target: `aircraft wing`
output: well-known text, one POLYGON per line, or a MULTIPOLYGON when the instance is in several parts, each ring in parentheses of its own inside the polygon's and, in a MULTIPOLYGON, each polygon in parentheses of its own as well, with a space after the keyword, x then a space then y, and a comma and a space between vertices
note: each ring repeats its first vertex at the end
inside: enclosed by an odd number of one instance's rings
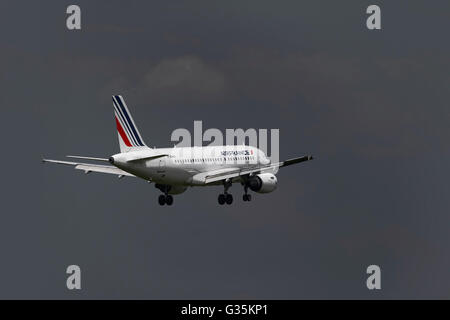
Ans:
POLYGON ((44 162, 60 164, 74 166, 75 168, 76 169, 85 171, 85 173, 96 172, 101 173, 114 174, 120 177, 127 176, 135 177, 134 175, 120 169, 116 167, 107 165, 101 165, 85 163, 74 162, 54 160, 48 159, 43 159, 42 161, 44 162))
MULTIPOLYGON (((223 180, 236 178, 242 176, 252 174, 256 174, 266 172, 272 172, 279 168, 287 166, 306 161, 312 160, 314 158, 311 156, 305 156, 301 157, 295 158, 273 164, 247 168, 236 169, 228 171, 223 171, 219 170, 203 173, 201 177, 197 177, 202 179, 205 184, 207 184, 223 180)), ((196 178, 196 176, 192 177, 196 178)))

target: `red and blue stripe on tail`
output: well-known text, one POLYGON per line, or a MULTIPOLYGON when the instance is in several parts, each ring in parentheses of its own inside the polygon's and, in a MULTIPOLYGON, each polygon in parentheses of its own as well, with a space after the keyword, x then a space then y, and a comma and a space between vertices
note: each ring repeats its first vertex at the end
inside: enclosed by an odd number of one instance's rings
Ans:
POLYGON ((140 147, 145 147, 146 145, 143 140, 133 119, 128 109, 122 96, 119 95, 112 96, 115 116, 115 120, 119 138, 120 147, 122 152, 130 151, 129 148, 140 147))

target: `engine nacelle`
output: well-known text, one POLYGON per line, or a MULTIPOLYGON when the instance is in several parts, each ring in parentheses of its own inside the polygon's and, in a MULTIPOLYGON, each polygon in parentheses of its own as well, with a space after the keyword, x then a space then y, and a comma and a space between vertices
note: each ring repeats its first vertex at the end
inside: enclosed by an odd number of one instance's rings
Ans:
POLYGON ((268 193, 274 191, 277 187, 277 179, 275 175, 271 173, 263 173, 250 177, 248 180, 248 186, 252 191, 260 193, 268 193))

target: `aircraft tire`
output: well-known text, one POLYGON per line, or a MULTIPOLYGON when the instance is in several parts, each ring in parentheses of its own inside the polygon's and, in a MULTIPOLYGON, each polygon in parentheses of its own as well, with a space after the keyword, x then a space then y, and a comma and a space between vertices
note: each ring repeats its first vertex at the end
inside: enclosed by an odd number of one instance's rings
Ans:
POLYGON ((172 195, 168 195, 165 197, 165 201, 167 205, 171 206, 173 203, 173 197, 172 195))
POLYGON ((232 204, 233 200, 233 198, 231 194, 226 194, 225 200, 228 205, 232 204))

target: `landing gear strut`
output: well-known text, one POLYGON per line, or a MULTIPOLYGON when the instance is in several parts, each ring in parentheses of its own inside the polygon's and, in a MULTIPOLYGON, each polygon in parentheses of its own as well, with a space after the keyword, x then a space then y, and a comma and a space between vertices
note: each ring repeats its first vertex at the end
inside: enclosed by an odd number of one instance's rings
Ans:
POLYGON ((155 187, 161 190, 164 194, 159 196, 158 198, 158 202, 161 206, 165 204, 169 205, 169 206, 173 204, 173 196, 168 194, 170 187, 171 186, 165 185, 156 184, 155 187))
POLYGON ((225 203, 229 205, 232 204, 233 200, 233 196, 227 192, 230 187, 231 187, 232 183, 230 179, 228 179, 224 181, 224 192, 223 194, 219 194, 218 199, 218 203, 221 205, 225 204, 225 203))
POLYGON ((248 186, 246 185, 244 185, 244 192, 245 192, 243 196, 243 200, 244 202, 247 201, 251 201, 251 196, 252 195, 248 194, 248 186))

